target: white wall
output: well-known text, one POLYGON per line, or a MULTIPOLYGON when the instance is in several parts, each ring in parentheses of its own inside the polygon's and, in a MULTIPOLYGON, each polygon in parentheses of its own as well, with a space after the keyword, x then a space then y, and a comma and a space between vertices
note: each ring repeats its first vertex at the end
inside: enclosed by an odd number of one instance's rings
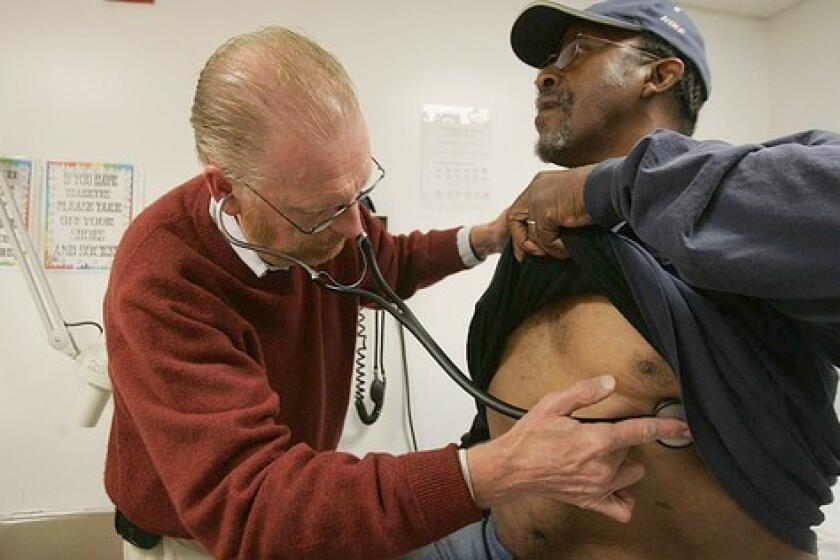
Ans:
POLYGON ((701 11, 688 10, 704 35, 712 77, 712 89, 711 98, 701 111, 695 136, 700 139, 720 139, 735 143, 745 143, 766 136, 769 124, 769 98, 767 86, 769 76, 768 43, 765 21, 701 11))
MULTIPOLYGON (((508 29, 525 1, 481 0, 406 2, 383 1, 272 0, 160 0, 153 6, 110 3, 98 0, 26 1, 0 0, 5 20, 0 42, 0 67, 4 79, 0 94, 0 154, 89 160, 134 162, 146 168, 147 203, 197 171, 188 119, 194 81, 208 54, 227 37, 271 23, 303 29, 339 56, 355 79, 371 131, 374 153, 388 169, 388 179, 376 196, 377 205, 391 217, 392 230, 438 227, 489 219, 513 199, 540 165, 532 155, 534 71, 518 62, 509 49, 508 29), (420 196, 420 107, 424 102, 488 107, 492 110, 494 195, 490 207, 476 211, 443 211, 424 206, 420 196)), ((100 481, 110 408, 100 426, 92 431, 73 427, 68 418, 77 386, 70 364, 48 348, 17 270, 0 270, 3 311, 0 334, 0 449, 4 449, 0 481, 0 515, 29 510, 65 510, 108 506, 100 481)), ((714 95, 702 114, 697 136, 721 138, 737 142, 766 137, 771 127, 771 88, 779 79, 770 73, 770 44, 779 38, 759 21, 691 10, 707 38, 714 77, 714 95)), ((437 446, 456 439, 469 425, 473 405, 412 342, 408 342, 416 423, 421 447, 437 446)), ((465 332, 474 304, 494 270, 492 261, 413 298, 414 310, 453 358, 464 368, 465 332)), ((389 393, 382 422, 364 431, 351 418, 343 445, 350 450, 405 451, 400 418, 401 388, 395 331, 389 326, 389 393)), ((105 273, 49 273, 68 320, 99 319, 105 273)))
POLYGON ((794 9, 787 11, 772 19, 768 26, 770 73, 768 88, 770 96, 770 121, 771 133, 775 136, 809 128, 818 128, 840 131, 840 81, 837 77, 840 69, 840 37, 837 33, 836 24, 840 15, 840 3, 835 0, 808 0, 794 9))

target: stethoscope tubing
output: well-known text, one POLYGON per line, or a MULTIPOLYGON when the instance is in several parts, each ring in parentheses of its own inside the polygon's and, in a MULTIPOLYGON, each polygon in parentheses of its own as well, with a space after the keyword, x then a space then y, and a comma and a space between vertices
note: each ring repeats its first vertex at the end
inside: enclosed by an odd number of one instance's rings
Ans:
POLYGON ((323 271, 317 271, 299 259, 264 246, 255 245, 235 238, 226 228, 223 221, 223 209, 232 196, 228 194, 216 205, 215 220, 221 232, 227 241, 242 248, 264 253, 286 260, 303 268, 314 282, 324 289, 343 294, 352 295, 375 304, 385 310, 407 329, 447 374, 466 392, 486 406, 513 419, 518 419, 524 416, 527 411, 497 398, 480 389, 467 378, 436 342, 401 298, 391 289, 381 272, 369 238, 364 231, 356 237, 356 243, 362 256, 363 268, 361 275, 356 281, 348 285, 342 284, 323 271), (372 274, 374 281, 388 299, 373 292, 359 287, 367 275, 369 270, 372 274))
POLYGON ((378 287, 387 295, 388 300, 371 291, 358 288, 349 288, 341 286, 330 286, 320 278, 315 281, 326 288, 334 291, 356 295, 357 297, 370 301, 383 308, 405 327, 449 376, 465 391, 483 404, 500 413, 515 419, 521 418, 527 411, 497 398, 478 388, 461 371, 440 347, 401 298, 396 295, 385 280, 379 268, 368 236, 363 232, 357 238, 357 243, 378 287))
MULTIPOLYGON (((317 271, 307 264, 292 256, 270 248, 253 244, 237 239, 228 231, 223 222, 223 208, 230 198, 230 193, 217 204, 215 217, 218 227, 227 241, 242 248, 264 253, 286 260, 303 268, 314 282, 324 289, 338 293, 352 295, 377 305, 392 316, 411 333, 427 352, 450 377, 458 385, 467 393, 487 407, 513 419, 521 419, 528 411, 497 398, 476 386, 458 367, 440 347, 407 305, 393 290, 382 275, 370 239, 364 231, 356 237, 356 243, 362 256, 363 269, 358 279, 351 284, 341 284, 325 271, 317 271), (374 282, 385 295, 387 299, 374 292, 359 287, 367 276, 369 271, 372 275, 374 282)), ((571 417, 581 423, 613 423, 634 418, 654 417, 659 407, 679 403, 678 399, 667 399, 659 403, 654 413, 620 418, 597 418, 571 417)), ((671 445, 660 440, 659 443, 667 447, 680 448, 690 444, 671 445)))

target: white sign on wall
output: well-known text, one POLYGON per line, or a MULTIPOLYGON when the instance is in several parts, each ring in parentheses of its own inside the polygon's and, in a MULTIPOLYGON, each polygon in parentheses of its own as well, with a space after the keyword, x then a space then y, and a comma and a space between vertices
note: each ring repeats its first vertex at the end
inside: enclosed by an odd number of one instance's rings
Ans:
POLYGON ((44 231, 45 269, 87 269, 102 270, 110 268, 116 248, 133 215, 135 197, 137 189, 137 173, 135 165, 124 164, 60 161, 48 161, 46 172, 46 190, 44 231))
MULTIPOLYGON (((25 227, 28 228, 30 222, 33 173, 33 163, 30 159, 16 158, 0 158, 0 170, 13 193, 19 211, 25 227)), ((16 262, 13 251, 9 241, 9 232, 5 231, 0 224, 0 266, 13 266, 16 262)))
POLYGON ((489 109, 482 108, 424 104, 422 110, 422 188, 424 201, 431 206, 451 208, 484 208, 490 204, 491 164, 491 122, 489 109))

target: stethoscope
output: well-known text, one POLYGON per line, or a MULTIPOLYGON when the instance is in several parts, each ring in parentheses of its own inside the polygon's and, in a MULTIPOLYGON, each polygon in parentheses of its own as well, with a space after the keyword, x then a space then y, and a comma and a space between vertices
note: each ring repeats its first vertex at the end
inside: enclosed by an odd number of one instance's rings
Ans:
MULTIPOLYGON (((352 284, 342 284, 325 271, 319 271, 297 258, 270 248, 249 243, 234 237, 225 227, 223 219, 223 209, 233 195, 227 194, 216 206, 215 221, 226 240, 233 245, 260 253, 265 253, 292 263, 302 268, 319 287, 330 291, 353 296, 374 303, 392 316, 409 331, 446 373, 466 392, 484 405, 499 413, 514 419, 521 419, 528 411, 499 399, 474 385, 440 347, 407 305, 391 288, 382 275, 369 238, 364 231, 356 237, 355 242, 362 256, 362 270, 360 275, 352 284), (385 298, 372 291, 359 288, 370 271, 378 288, 382 290, 385 298)), ((633 418, 660 417, 684 418, 682 402, 677 399, 666 399, 657 403, 651 414, 614 418, 594 418, 572 417, 582 423, 614 423, 633 418)), ((659 443, 667 447, 677 448, 690 446, 692 442, 689 438, 674 440, 659 440, 659 443)))

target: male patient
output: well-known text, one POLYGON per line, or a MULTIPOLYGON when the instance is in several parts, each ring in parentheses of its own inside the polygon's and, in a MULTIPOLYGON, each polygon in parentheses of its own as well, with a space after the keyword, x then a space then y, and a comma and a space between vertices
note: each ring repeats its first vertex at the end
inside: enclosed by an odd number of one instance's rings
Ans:
MULTIPOLYGON (((686 409, 695 442, 672 441, 642 446, 630 455, 646 466, 646 477, 628 491, 636 505, 632 520, 626 526, 589 511, 542 499, 523 499, 492 510, 492 524, 502 545, 517 558, 636 560, 651 559, 784 559, 815 558, 815 539, 809 528, 822 522, 819 506, 829 501, 837 467, 837 418, 824 404, 832 402, 837 378, 831 367, 808 354, 805 341, 768 306, 742 298, 703 293, 684 284, 626 229, 617 233, 589 228, 568 231, 562 238, 570 260, 528 258, 520 265, 509 250, 502 258, 493 281, 477 308, 469 339, 470 370, 477 383, 512 404, 528 409, 548 392, 565 389, 579 380, 608 373, 619 380, 615 395, 579 413, 583 417, 609 419, 686 409)), ((627 154, 638 140, 660 127, 692 135, 698 111, 709 95, 710 78, 701 35, 682 10, 665 1, 609 0, 581 12, 548 2, 536 2, 522 13, 512 28, 512 48, 523 61, 541 69, 537 79, 537 154, 545 161, 572 168, 627 154)), ((504 435, 514 421, 491 411, 481 411, 466 442, 504 435)))
MULTIPOLYGON (((705 422, 720 430, 727 407, 745 396, 740 393, 713 403, 691 383, 705 383, 704 390, 729 388, 734 379, 701 354, 725 353, 734 360, 744 360, 745 367, 736 371, 757 378, 779 374, 756 360, 751 365, 745 353, 762 351, 761 335, 743 334, 749 341, 734 349, 726 348, 726 340, 750 328, 733 313, 713 336, 707 334, 722 314, 699 299, 690 302, 698 316, 686 318, 698 325, 707 349, 680 348, 679 355, 686 357, 677 376, 669 364, 674 359, 663 331, 673 328, 686 340, 684 318, 668 319, 656 315, 657 301, 635 304, 636 297, 652 297, 647 280, 664 280, 667 271, 635 268, 632 254, 643 255, 645 251, 632 241, 607 231, 590 228, 568 232, 563 237, 572 259, 562 260, 529 258, 519 264, 510 250, 503 255, 493 281, 479 303, 470 329, 469 350, 470 369, 477 383, 499 398, 528 409, 546 393, 563 389, 580 380, 608 372, 618 380, 616 393, 601 403, 579 411, 578 417, 608 420, 679 409, 666 405, 678 400, 702 409, 690 424, 693 432, 702 431, 705 422), (689 384, 684 395, 680 383, 689 384)), ((499 542, 517 558, 604 559, 608 560, 687 559, 788 559, 813 558, 808 516, 794 511, 795 499, 779 517, 790 516, 788 528, 772 513, 759 519, 751 509, 752 490, 726 462, 726 445, 710 443, 695 433, 695 446, 675 439, 636 448, 629 456, 646 466, 646 477, 627 491, 636 502, 632 520, 625 525, 579 508, 565 506, 548 499, 523 499, 492 509, 492 520, 499 542)), ((788 467, 805 470, 815 468, 806 456, 814 451, 804 446, 778 452, 787 455, 788 467)), ((490 437, 500 437, 512 426, 514 421, 488 409, 486 417, 490 437)), ((786 425, 815 438, 818 430, 811 430, 809 424, 829 421, 803 414, 786 425)), ((729 450, 735 460, 751 461, 758 458, 746 446, 729 450)), ((767 479, 789 484, 789 475, 766 468, 767 479)), ((750 406, 743 409, 758 425, 770 421, 750 406)), ((730 434, 734 439, 758 437, 734 425, 730 434)), ((482 439, 482 416, 473 428, 471 438, 482 439)), ((815 377, 825 372, 803 367, 796 374, 815 377)), ((782 509, 789 504, 783 496, 763 496, 782 503, 782 509)), ((769 398, 756 390, 755 402, 769 398)), ((809 516, 818 516, 818 500, 809 516)), ((772 352, 764 352, 763 358, 773 360, 772 352)), ((674 299, 691 299, 687 292, 674 299)))

